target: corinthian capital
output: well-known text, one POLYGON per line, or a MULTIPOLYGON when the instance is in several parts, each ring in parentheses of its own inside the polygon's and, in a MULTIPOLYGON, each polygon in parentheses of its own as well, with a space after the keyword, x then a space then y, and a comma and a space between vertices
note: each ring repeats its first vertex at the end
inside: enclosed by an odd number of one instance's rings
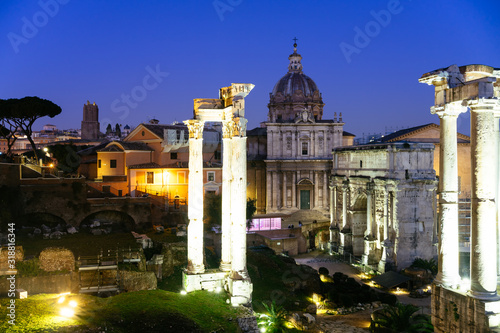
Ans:
POLYGON ((223 121, 222 124, 222 131, 223 137, 224 139, 229 138, 231 138, 233 135, 233 131, 234 125, 235 127, 234 121, 230 120, 228 121, 223 121))
POLYGON ((184 124, 186 124, 188 128, 189 132, 189 138, 192 139, 202 139, 203 133, 204 121, 197 120, 193 119, 184 121, 184 124))
POLYGON ((233 120, 234 125, 232 131, 232 136, 234 137, 236 136, 241 137, 245 137, 246 135, 246 129, 247 119, 240 117, 238 118, 234 118, 234 122, 233 120))

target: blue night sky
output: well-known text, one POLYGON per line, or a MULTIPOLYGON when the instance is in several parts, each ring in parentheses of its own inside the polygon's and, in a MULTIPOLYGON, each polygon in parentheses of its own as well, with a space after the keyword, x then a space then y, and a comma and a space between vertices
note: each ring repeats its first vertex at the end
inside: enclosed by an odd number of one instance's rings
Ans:
MULTIPOLYGON (((398 129, 438 121, 437 116, 430 114, 429 108, 433 103, 433 88, 417 82, 423 73, 453 64, 463 65, 477 63, 500 68, 500 2, 496 0, 484 1, 391 0, 377 1, 257 1, 243 0, 191 1, 114 1, 72 0, 3 1, 0 6, 0 98, 35 96, 51 100, 62 107, 63 111, 58 117, 41 119, 34 125, 37 130, 49 122, 61 128, 80 128, 83 104, 88 100, 99 105, 102 132, 109 121, 133 127, 154 117, 164 124, 191 118, 193 98, 218 98, 218 88, 234 83, 252 83, 256 86, 247 99, 246 114, 251 129, 266 120, 269 95, 277 81, 287 72, 288 56, 292 52, 293 36, 298 38, 298 51, 303 57, 304 72, 316 82, 325 102, 324 119, 333 118, 333 112, 342 112, 346 130, 360 136, 364 133, 384 132, 387 128, 398 129), (369 41, 358 36, 358 31, 369 32, 369 41), (382 23, 376 23, 377 14, 382 23), (128 102, 121 97, 129 95, 128 102)), ((459 131, 469 134, 468 116, 461 116, 459 131)))

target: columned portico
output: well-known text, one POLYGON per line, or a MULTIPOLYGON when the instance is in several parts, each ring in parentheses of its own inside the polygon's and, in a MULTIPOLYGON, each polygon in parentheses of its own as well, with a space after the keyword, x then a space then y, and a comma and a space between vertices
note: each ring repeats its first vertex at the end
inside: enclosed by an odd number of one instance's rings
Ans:
POLYGON ((498 267, 500 251, 498 244, 499 229, 498 222, 499 147, 498 114, 500 110, 500 103, 498 99, 498 82, 500 78, 500 70, 489 66, 482 65, 452 66, 424 74, 419 82, 435 85, 435 107, 431 108, 441 117, 441 143, 440 186, 440 208, 442 212, 440 218, 439 243, 440 253, 438 282, 433 284, 432 299, 432 322, 436 332, 477 332, 496 331, 500 325, 500 298, 497 294, 497 276, 500 271, 498 267), (450 206, 456 202, 455 186, 456 182, 456 136, 452 137, 451 132, 456 133, 456 114, 465 111, 466 107, 470 107, 471 145, 471 222, 470 289, 465 291, 454 288, 458 266, 456 256, 458 252, 456 228, 453 223, 446 224, 443 215, 455 216, 454 208, 450 206), (451 314, 449 303, 462 310, 458 317, 451 314), (443 139, 448 139, 447 145, 443 145, 443 139))
POLYGON ((233 84, 229 87, 220 88, 219 99, 194 99, 194 119, 183 122, 188 126, 190 135, 189 144, 189 169, 188 216, 189 220, 188 233, 188 266, 183 275, 183 283, 186 291, 190 291, 223 287, 230 293, 232 305, 247 304, 251 303, 252 284, 248 275, 246 265, 246 203, 247 181, 247 161, 246 128, 247 121, 244 117, 244 99, 253 88, 254 84, 233 84), (222 122, 223 136, 223 172, 222 199, 223 203, 222 216, 221 262, 219 271, 205 273, 203 262, 204 245, 203 240, 203 174, 202 143, 203 127, 205 122, 222 122))

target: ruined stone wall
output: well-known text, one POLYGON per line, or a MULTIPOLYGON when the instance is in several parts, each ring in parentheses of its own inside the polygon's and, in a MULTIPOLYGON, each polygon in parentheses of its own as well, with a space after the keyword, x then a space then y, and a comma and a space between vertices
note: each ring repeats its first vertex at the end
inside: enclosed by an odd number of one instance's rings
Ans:
POLYGON ((432 284, 432 300, 431 304, 432 308, 432 323, 434 327, 434 332, 441 333, 469 333, 490 332, 490 324, 493 324, 498 319, 488 316, 488 312, 492 314, 492 310, 499 307, 499 302, 484 302, 466 295, 465 292, 454 291, 432 284))
MULTIPOLYGON (((43 293, 53 293, 76 292, 78 291, 78 274, 74 273, 70 273, 66 274, 53 275, 30 277, 16 277, 16 289, 23 289, 27 291, 29 295, 43 293)), ((8 291, 9 287, 8 281, 5 276, 0 278, 0 294, 4 294, 8 291)))
POLYGON ((48 272, 65 270, 72 271, 75 269, 75 259, 74 254, 69 249, 51 247, 45 249, 40 253, 39 260, 40 268, 45 271, 48 272))
POLYGON ((434 212, 432 208, 435 197, 435 181, 409 181, 400 183, 397 189, 396 196, 396 208, 397 224, 393 226, 394 232, 391 236, 394 237, 394 261, 399 269, 409 266, 416 258, 429 259, 433 258, 436 253, 436 249, 433 244, 433 238, 434 212))

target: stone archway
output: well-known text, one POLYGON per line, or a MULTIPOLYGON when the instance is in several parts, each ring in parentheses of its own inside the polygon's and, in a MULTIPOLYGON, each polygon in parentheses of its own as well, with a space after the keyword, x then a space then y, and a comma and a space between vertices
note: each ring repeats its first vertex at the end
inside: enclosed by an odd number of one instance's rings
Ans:
POLYGON ((57 225, 66 226, 67 224, 65 220, 59 216, 50 213, 40 212, 30 213, 24 214, 21 218, 20 224, 24 227, 31 227, 40 228, 42 224, 52 228, 56 227, 57 225))
POLYGON ((361 256, 364 252, 364 234, 366 229, 367 223, 367 197, 365 193, 360 193, 356 198, 350 212, 351 214, 352 246, 353 255, 357 256, 361 256))

